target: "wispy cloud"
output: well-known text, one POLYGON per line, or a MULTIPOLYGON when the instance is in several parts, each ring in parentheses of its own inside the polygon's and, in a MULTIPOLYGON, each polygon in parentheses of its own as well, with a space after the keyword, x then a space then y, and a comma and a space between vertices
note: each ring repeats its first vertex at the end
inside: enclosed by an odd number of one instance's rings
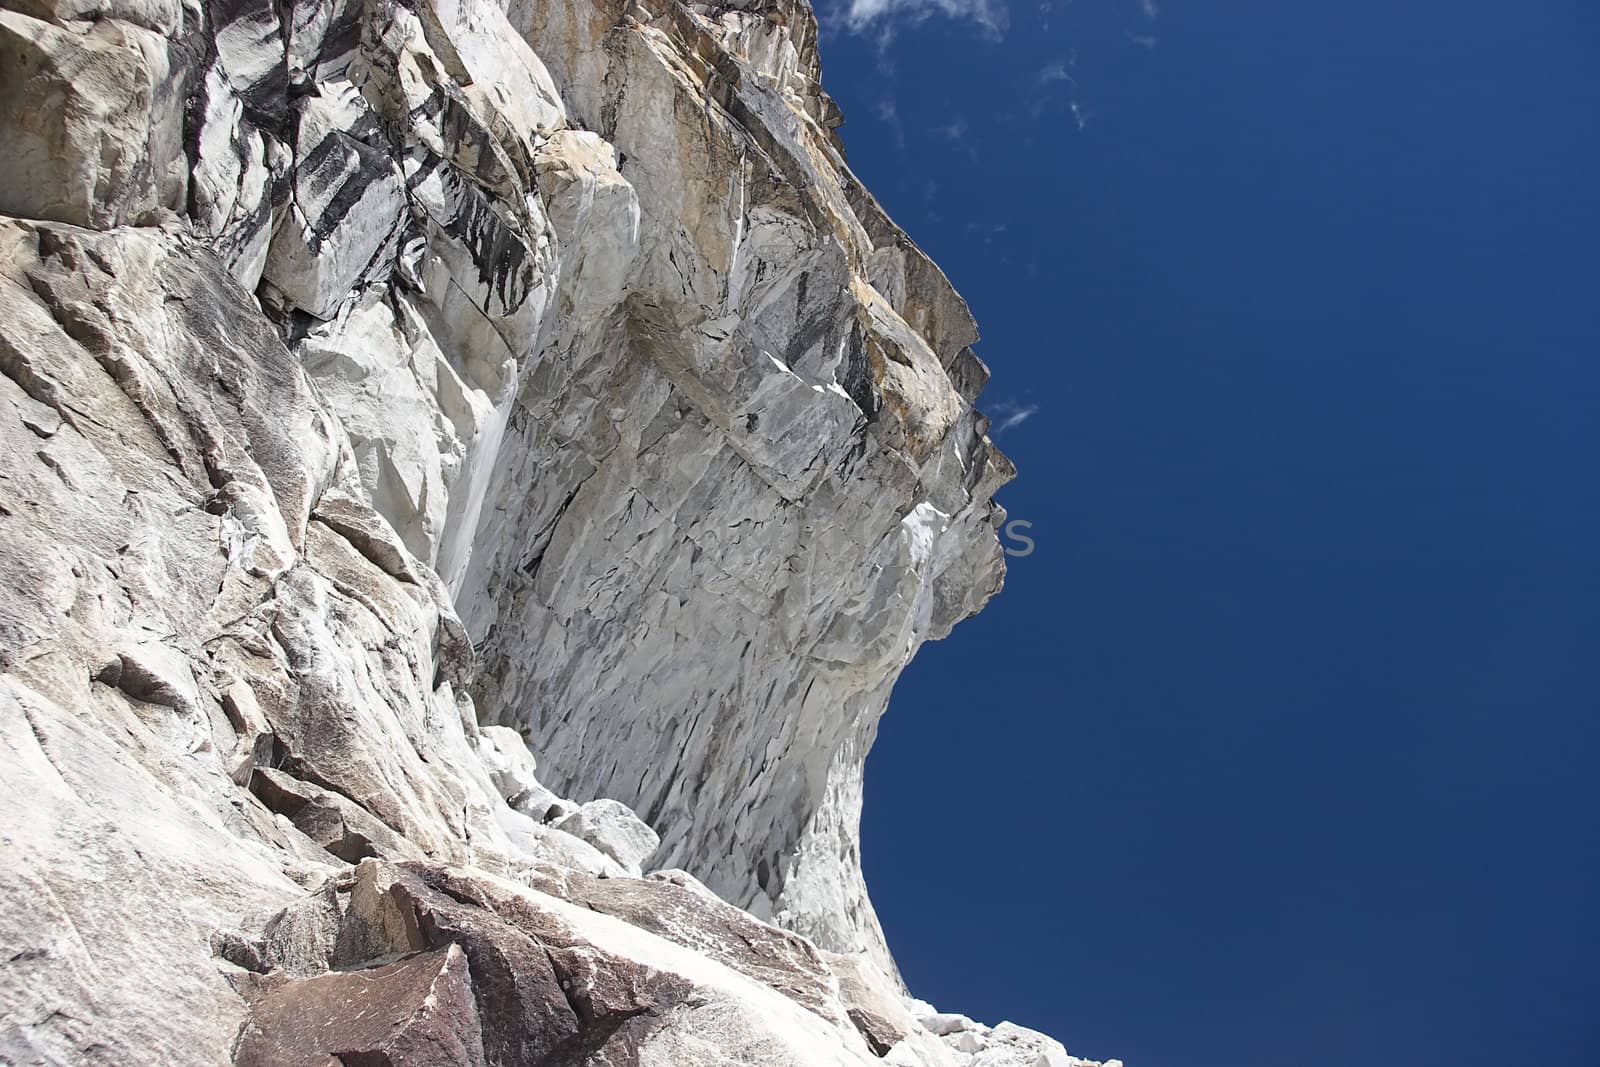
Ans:
POLYGON ((1028 108, 1030 114, 1037 119, 1053 101, 1053 92, 1057 86, 1066 86, 1067 106, 1077 130, 1084 130, 1091 114, 1081 103, 1078 96, 1079 83, 1072 70, 1076 65, 1076 54, 1072 53, 1066 60, 1050 63, 1039 69, 1033 77, 1033 96, 1028 108))
POLYGON ((853 32, 877 32, 884 42, 896 23, 914 25, 937 15, 972 22, 994 40, 1003 37, 1008 27, 1008 11, 1004 0, 849 0, 843 11, 843 24, 853 32))
POLYGON ((984 244, 992 244, 997 236, 1006 232, 1007 226, 1001 223, 968 222, 964 228, 967 232, 981 239, 984 244))
POLYGON ((979 155, 976 138, 969 138, 970 127, 968 122, 962 115, 955 115, 947 122, 932 129, 934 133, 951 144, 952 150, 960 152, 973 162, 977 162, 979 155))
POLYGON ((1064 82, 1075 86, 1077 82, 1070 72, 1065 62, 1056 62, 1047 65, 1039 70, 1035 80, 1040 88, 1047 88, 1057 83, 1064 82))
POLYGON ((900 120, 896 101, 892 96, 883 95, 874 103, 873 109, 876 116, 889 127, 897 147, 904 148, 905 142, 904 127, 900 120))
POLYGON ((1158 0, 1139 0, 1140 9, 1146 21, 1151 24, 1150 31, 1142 33, 1131 31, 1126 31, 1126 36, 1130 42, 1148 50, 1154 50, 1158 43, 1158 38, 1154 32, 1154 25, 1160 18, 1160 9, 1158 0))
POLYGON ((1037 404, 1024 404, 1009 400, 1002 400, 986 406, 988 413, 993 421, 992 433, 997 435, 1021 425, 1040 410, 1037 404))

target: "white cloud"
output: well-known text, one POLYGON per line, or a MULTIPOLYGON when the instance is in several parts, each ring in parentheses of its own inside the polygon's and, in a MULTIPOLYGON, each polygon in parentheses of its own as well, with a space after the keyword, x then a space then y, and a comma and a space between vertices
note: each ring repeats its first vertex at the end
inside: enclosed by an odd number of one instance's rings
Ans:
POLYGON ((1036 76, 1037 84, 1042 88, 1048 87, 1059 82, 1064 82, 1074 85, 1078 84, 1076 80, 1069 72, 1066 63, 1058 62, 1043 66, 1036 76))
POLYGON ((1037 404, 1022 405, 1014 401, 1003 400, 987 406, 989 415, 994 419, 993 433, 997 435, 1022 424, 1040 410, 1037 404))
POLYGON ((1028 107, 1029 113, 1036 118, 1042 115, 1053 99, 1060 99, 1051 92, 1055 86, 1064 84, 1067 88, 1067 105, 1077 129, 1081 131, 1086 127, 1090 114, 1081 104, 1078 97, 1079 82, 1070 69, 1076 66, 1076 54, 1071 54, 1066 61, 1055 62, 1042 67, 1034 76, 1035 92, 1028 107))
POLYGON ((916 25, 936 15, 974 22, 990 36, 997 39, 1004 36, 1008 26, 1008 12, 1004 0, 849 0, 843 12, 843 20, 846 27, 853 32, 880 31, 880 41, 886 40, 891 25, 898 22, 916 25))
POLYGON ((1141 7, 1143 12, 1147 19, 1154 21, 1159 17, 1160 11, 1157 0, 1141 0, 1141 7))

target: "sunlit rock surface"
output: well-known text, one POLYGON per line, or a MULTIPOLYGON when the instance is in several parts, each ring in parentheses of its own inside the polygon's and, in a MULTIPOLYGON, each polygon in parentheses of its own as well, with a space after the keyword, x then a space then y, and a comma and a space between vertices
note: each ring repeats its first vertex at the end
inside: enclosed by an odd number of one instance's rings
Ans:
POLYGON ((1077 1064, 1042 1034, 939 1015, 902 989, 859 871, 861 768, 894 680, 917 648, 982 607, 1004 576, 992 492, 1013 474, 973 404, 986 377, 967 305, 847 170, 818 71, 815 17, 802 2, 636 5, 475 0, 0 0, 0 428, 8 458, 0 488, 0 1063, 919 1064, 1077 1064))

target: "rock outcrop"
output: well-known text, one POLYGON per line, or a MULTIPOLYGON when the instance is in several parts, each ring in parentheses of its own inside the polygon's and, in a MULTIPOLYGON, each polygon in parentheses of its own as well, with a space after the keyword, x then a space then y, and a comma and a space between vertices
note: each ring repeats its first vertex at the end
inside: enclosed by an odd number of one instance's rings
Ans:
POLYGON ((820 87, 815 18, 802 0, 716 4, 419 0, 0 0, 0 427, 8 459, 0 492, 0 1062, 140 1064, 1072 1064, 1059 1045, 1033 1032, 940 1015, 902 990, 859 872, 861 768, 894 680, 919 646, 982 607, 1003 579, 993 491, 1013 474, 973 403, 986 378, 967 305, 849 172, 836 133, 838 110, 820 87))

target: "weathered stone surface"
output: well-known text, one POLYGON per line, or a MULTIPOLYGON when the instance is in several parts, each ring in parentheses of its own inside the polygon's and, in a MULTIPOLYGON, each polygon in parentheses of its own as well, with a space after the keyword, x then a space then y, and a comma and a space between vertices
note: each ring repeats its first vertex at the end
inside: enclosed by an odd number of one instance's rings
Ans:
POLYGON ((69 709, 11 678, 0 683, 0 810, 6 813, 0 865, 0 982, 0 1060, 18 1064, 220 1063, 225 1060, 239 1021, 239 1001, 213 961, 208 938, 247 911, 283 904, 300 891, 263 848, 241 847, 223 814, 192 804, 161 775, 101 731, 102 716, 118 713, 88 691, 69 709))
POLYGON ((239 786, 239 749, 309 783, 345 815, 359 811, 417 852, 432 850, 502 866, 512 847, 492 816, 499 802, 477 765, 448 676, 437 677, 444 615, 455 617, 438 589, 397 581, 311 513, 352 464, 337 428, 271 329, 210 254, 154 229, 100 234, 55 224, 2 223, 0 229, 0 428, 11 463, 0 482, 0 622, 7 749, 7 889, 0 893, 0 921, 29 966, 3 971, 29 991, 0 994, 8 1045, 21 1061, 179 1062, 221 1059, 237 1026, 239 1003, 212 961, 212 933, 237 926, 241 914, 298 892, 295 882, 339 861, 239 786))
POLYGON ((986 378, 967 305, 844 166, 806 3, 432 0, 3 0, 0 11, 0 438, 0 960, 0 1061, 34 1064, 315 1063, 961 1064, 1055 1055, 1059 1046, 1021 1029, 925 1026, 901 989, 860 874, 861 768, 896 677, 917 649, 984 605, 1004 575, 992 493, 1013 474, 973 404, 986 378))

